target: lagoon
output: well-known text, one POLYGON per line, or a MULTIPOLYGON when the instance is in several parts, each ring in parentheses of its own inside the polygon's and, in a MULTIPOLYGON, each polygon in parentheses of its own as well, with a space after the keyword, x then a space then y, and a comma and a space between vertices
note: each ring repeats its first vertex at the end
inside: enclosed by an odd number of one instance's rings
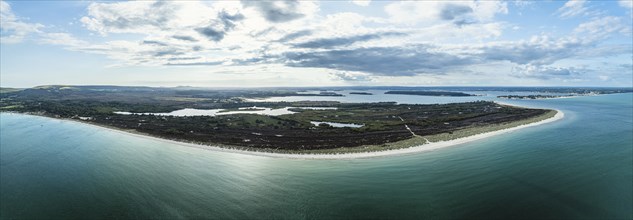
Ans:
POLYGON ((200 109, 186 108, 166 113, 142 113, 120 112, 113 112, 116 114, 121 114, 125 115, 134 114, 148 115, 167 116, 175 116, 179 117, 192 116, 217 116, 221 115, 242 114, 256 114, 274 116, 297 113, 295 111, 291 111, 291 109, 323 110, 336 110, 336 107, 292 107, 276 108, 272 108, 258 107, 254 106, 252 107, 246 107, 240 108, 236 111, 234 111, 223 109, 200 109))

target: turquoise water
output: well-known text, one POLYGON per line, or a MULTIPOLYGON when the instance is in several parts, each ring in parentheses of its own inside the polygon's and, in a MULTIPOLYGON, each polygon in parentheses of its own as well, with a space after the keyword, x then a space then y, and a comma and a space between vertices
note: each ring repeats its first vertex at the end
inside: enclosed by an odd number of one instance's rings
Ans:
POLYGON ((185 147, 127 135, 80 123, 16 114, 0 113, 0 219, 110 219, 114 218, 169 219, 187 218, 282 219, 390 218, 395 219, 598 219, 633 219, 633 94, 618 94, 569 99, 506 101, 535 107, 556 108, 565 111, 566 117, 561 121, 444 149, 408 155, 352 160, 293 160, 217 152, 185 147))

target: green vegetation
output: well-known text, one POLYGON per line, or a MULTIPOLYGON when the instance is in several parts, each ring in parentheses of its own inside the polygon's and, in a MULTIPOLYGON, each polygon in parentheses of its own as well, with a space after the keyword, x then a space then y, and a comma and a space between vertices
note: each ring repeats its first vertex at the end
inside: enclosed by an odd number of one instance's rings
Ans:
POLYGON ((142 87, 123 87, 93 86, 89 87, 49 86, 0 94, 0 110, 39 114, 52 117, 75 119, 82 117, 84 122, 180 141, 252 150, 282 152, 354 152, 393 149, 422 144, 429 140, 449 139, 493 129, 513 123, 537 118, 547 114, 550 110, 517 108, 484 101, 446 104, 415 105, 397 104, 393 102, 371 103, 343 103, 327 101, 281 102, 246 102, 244 98, 273 93, 283 93, 276 90, 270 91, 243 90, 217 91, 188 90, 142 87), (169 112, 185 108, 208 109, 226 109, 232 111, 251 111, 255 109, 238 109, 253 106, 272 108, 290 107, 295 114, 272 116, 252 114, 235 114, 215 116, 200 116, 182 117, 134 114, 130 115, 114 114, 118 111, 142 113, 153 112, 169 112), (337 128, 325 125, 315 126, 310 121, 363 124, 360 128, 337 128), (303 109, 297 107, 335 107, 331 109, 303 109))

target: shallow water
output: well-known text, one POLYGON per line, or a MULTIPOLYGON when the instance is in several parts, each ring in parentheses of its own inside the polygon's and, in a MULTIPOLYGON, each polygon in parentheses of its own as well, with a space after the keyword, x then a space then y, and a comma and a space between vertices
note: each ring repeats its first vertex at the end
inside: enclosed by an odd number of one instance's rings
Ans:
MULTIPOLYGON (((503 100, 511 104, 560 109, 566 113, 563 120, 449 148, 415 154, 377 158, 345 160, 296 160, 209 151, 140 138, 74 122, 14 114, 0 113, 0 219, 22 218, 27 219, 55 218, 64 219, 160 218, 167 219, 190 218, 250 219, 375 218, 442 219, 453 218, 486 219, 629 219, 633 217, 633 94, 616 94, 599 96, 545 100, 503 100)), ((409 96, 397 98, 409 102, 431 102, 423 97, 409 96)), ((358 98, 375 99, 370 96, 357 95, 358 98)), ((492 96, 479 98, 494 100, 492 96)))
POLYGON ((364 124, 345 123, 330 122, 316 121, 311 121, 310 123, 315 126, 318 126, 322 124, 326 124, 336 128, 342 128, 346 127, 353 128, 359 128, 364 126, 364 124))

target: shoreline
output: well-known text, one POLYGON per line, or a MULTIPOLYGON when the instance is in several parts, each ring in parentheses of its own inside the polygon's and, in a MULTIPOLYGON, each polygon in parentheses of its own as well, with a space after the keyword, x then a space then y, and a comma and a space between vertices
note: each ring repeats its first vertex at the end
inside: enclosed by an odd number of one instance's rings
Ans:
MULTIPOLYGON (((511 132, 525 128, 536 126, 556 121, 564 118, 564 113, 558 109, 553 109, 557 113, 552 117, 530 123, 508 128, 486 132, 469 136, 445 141, 430 142, 425 144, 414 146, 396 149, 380 151, 340 153, 327 154, 311 153, 277 153, 236 149, 225 147, 191 143, 161 138, 137 132, 119 129, 96 124, 84 121, 58 118, 53 118, 41 115, 31 114, 26 115, 37 116, 84 124, 131 136, 172 144, 179 145, 185 147, 190 147, 218 152, 245 154, 246 155, 261 156, 274 158, 297 159, 321 159, 326 160, 349 159, 358 159, 391 156, 409 154, 430 151, 479 140, 498 135, 511 132)), ((24 114, 22 113, 9 113, 12 114, 24 114)))

